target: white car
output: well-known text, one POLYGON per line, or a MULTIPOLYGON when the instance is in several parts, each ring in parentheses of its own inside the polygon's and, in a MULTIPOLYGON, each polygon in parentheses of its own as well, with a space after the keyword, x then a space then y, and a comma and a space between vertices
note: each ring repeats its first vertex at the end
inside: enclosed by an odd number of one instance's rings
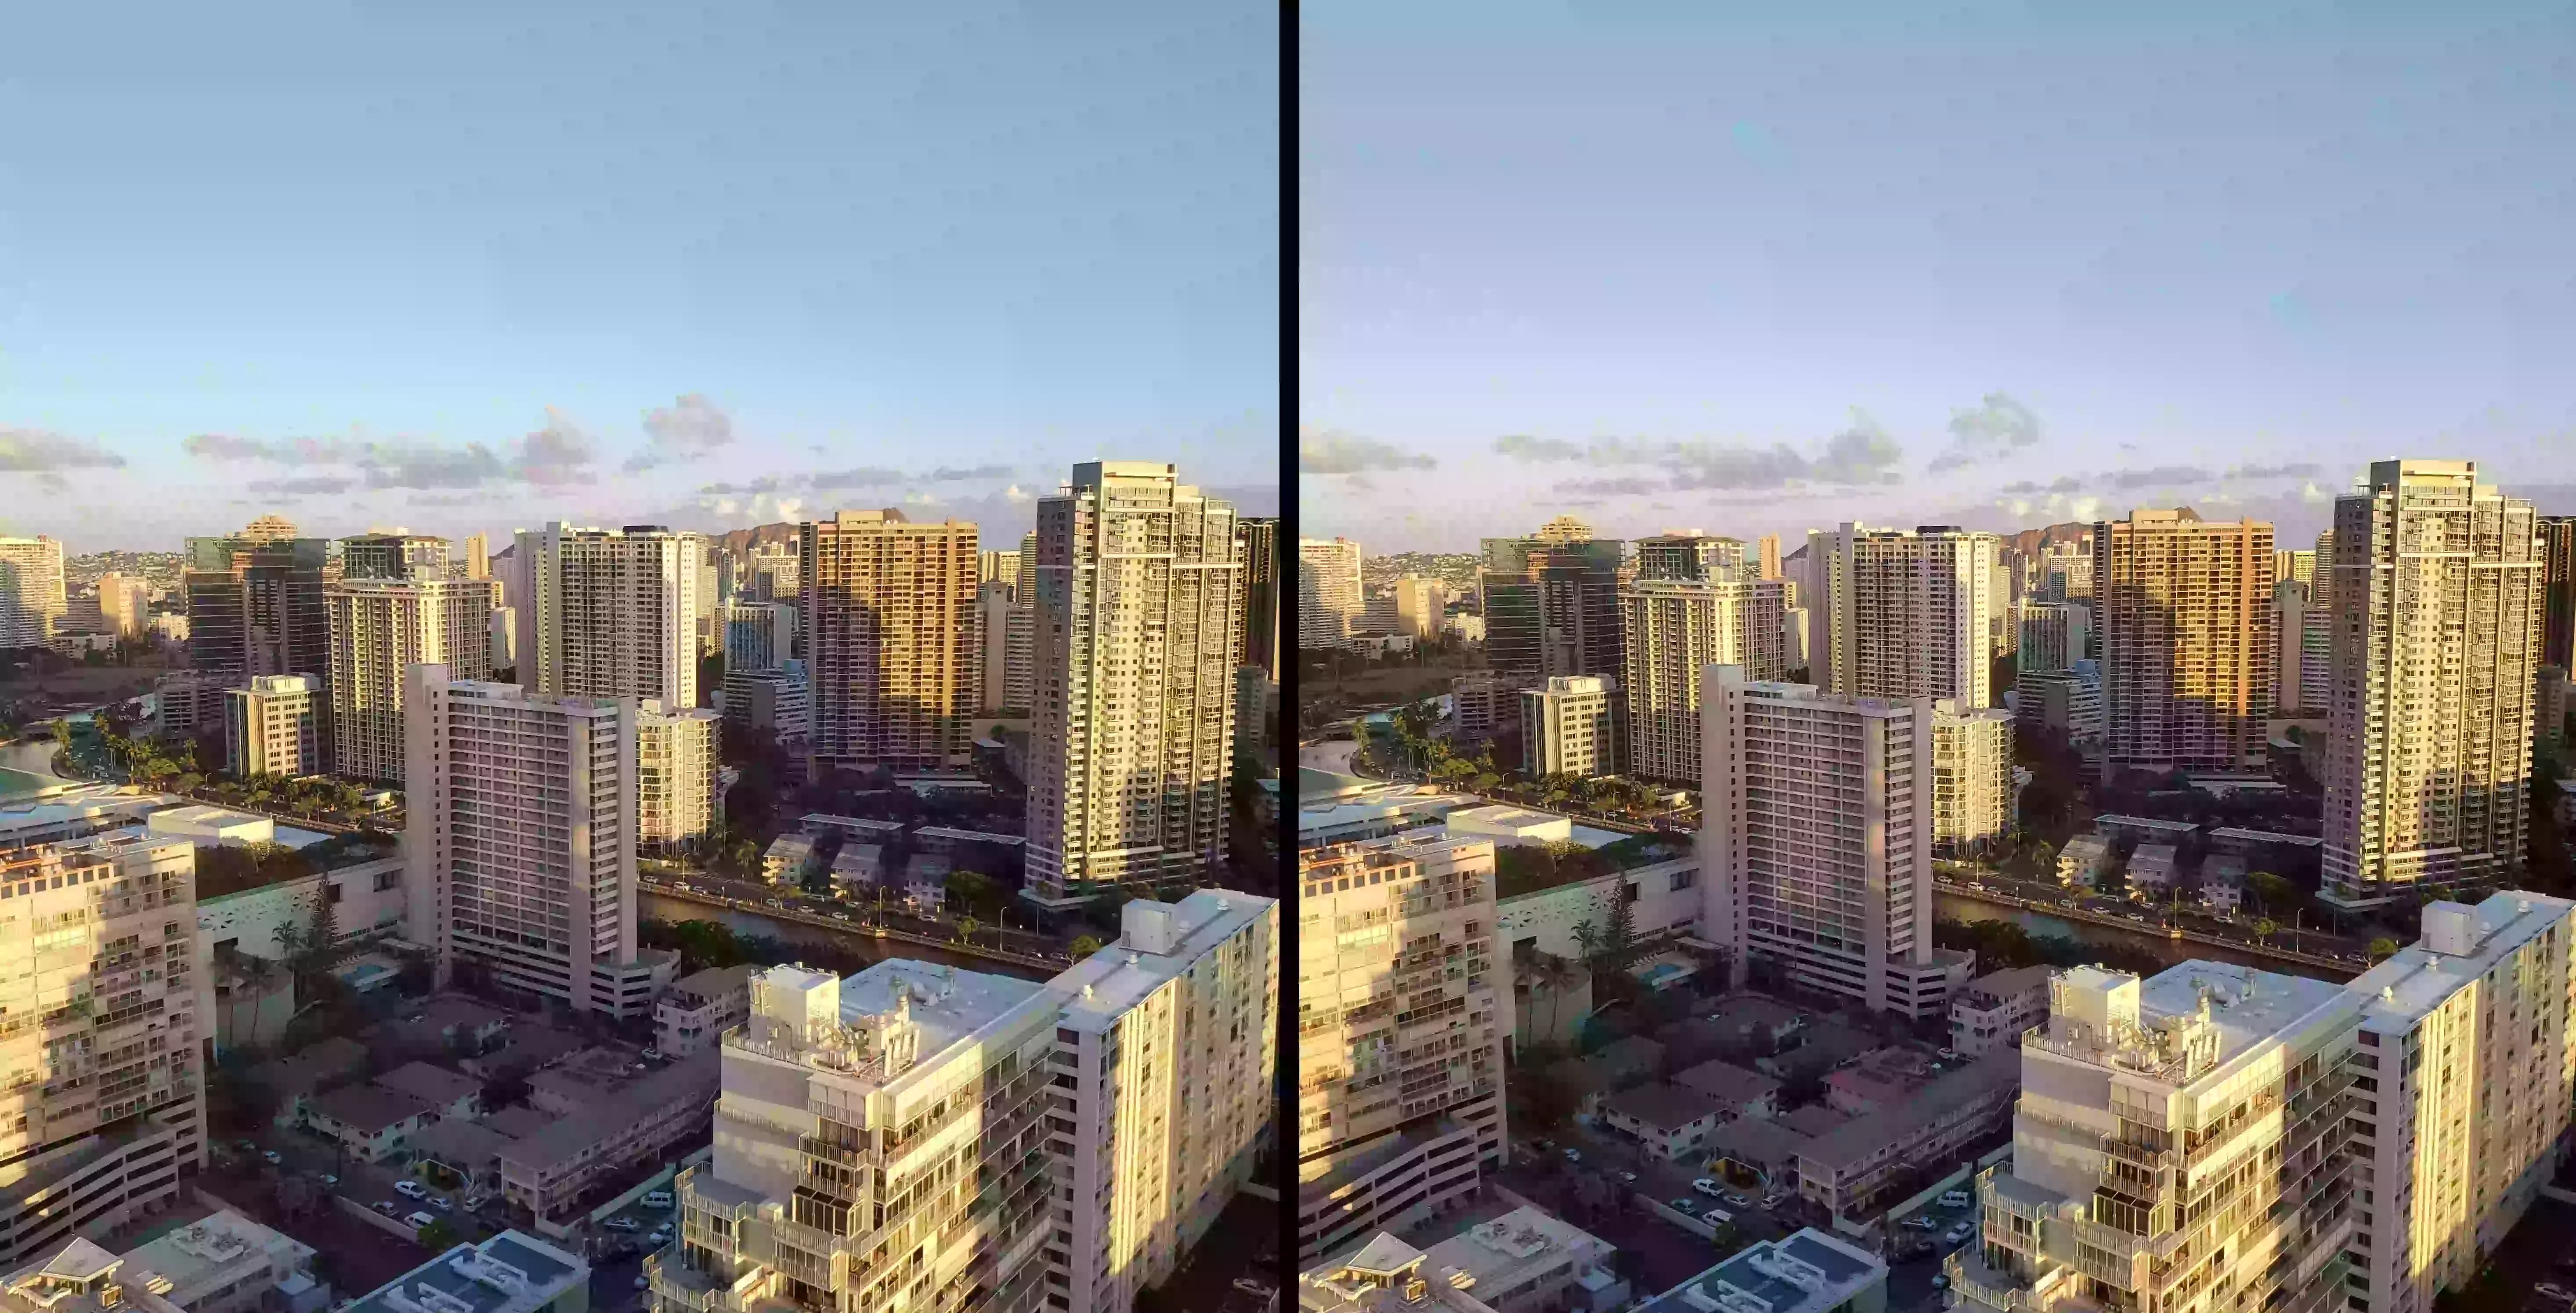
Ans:
POLYGON ((608 1229, 626 1232, 632 1232, 639 1229, 639 1224, 628 1218, 621 1217, 609 1219, 603 1225, 608 1229))
POLYGON ((431 1213, 417 1211, 404 1218, 405 1223, 416 1230, 430 1225, 437 1220, 431 1213))
POLYGON ((1709 1197, 1718 1197, 1722 1195, 1723 1191, 1716 1181, 1711 1178, 1702 1177, 1693 1181, 1692 1187, 1696 1192, 1709 1197))
POLYGON ((452 1211, 454 1206, 451 1200, 445 1196, 431 1196, 427 1201, 441 1213, 452 1211))
POLYGON ((1963 1244, 1971 1236, 1971 1229, 1965 1222, 1954 1227, 1943 1236, 1944 1243, 1952 1245, 1963 1244))
POLYGON ((1969 1192, 1962 1190, 1950 1190, 1939 1196, 1938 1203, 1944 1208, 1957 1208, 1966 1207, 1972 1201, 1969 1192))
POLYGON ((408 1198, 417 1199, 425 1198, 428 1193, 426 1189, 416 1181, 408 1179, 395 1181, 395 1189, 408 1198))

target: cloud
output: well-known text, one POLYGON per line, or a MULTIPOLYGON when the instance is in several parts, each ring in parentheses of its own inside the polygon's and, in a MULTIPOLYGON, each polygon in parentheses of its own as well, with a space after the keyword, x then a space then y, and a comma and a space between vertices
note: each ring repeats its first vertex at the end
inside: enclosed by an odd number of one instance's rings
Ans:
POLYGON ((36 472, 45 473, 69 469, 122 467, 127 463, 123 458, 87 440, 44 430, 0 428, 0 473, 36 472))
POLYGON ((1007 501, 1014 504, 1025 503, 1033 500, 1035 495, 1014 484, 1005 488, 1001 495, 1007 501))
POLYGON ((2044 486, 2030 481, 2024 481, 2002 487, 1999 491, 2006 494, 2034 494, 2051 493, 2064 494, 2079 491, 2082 486, 2081 480, 2071 476, 2062 476, 2050 484, 2044 486))
POLYGON ((1579 480, 1557 486, 1568 492, 1606 496, 1643 496, 1666 490, 1670 485, 1659 480, 1646 478, 1613 478, 1596 480, 1579 480))
POLYGON ((803 486, 818 490, 885 486, 905 482, 907 477, 901 471, 880 467, 859 467, 851 469, 816 473, 801 480, 803 486))
POLYGON ((2228 477, 2243 479, 2303 479, 2310 478, 2321 472, 2321 467, 2313 463, 2298 462, 2272 466, 2247 465, 2236 467, 2228 471, 2228 477))
POLYGON ((245 485, 251 493, 277 495, 334 494, 347 491, 357 486, 357 480, 326 476, 319 477, 265 480, 254 480, 245 485))
POLYGON ((2187 466, 2161 466, 2147 469, 2117 471, 2108 476, 2112 489, 2124 491, 2155 487, 2171 487, 2211 482, 2219 478, 2216 474, 2203 468, 2187 466))
POLYGON ((1988 393, 1977 407, 1954 410, 1948 426, 1952 445, 1930 463, 1929 472, 1937 473, 2000 458, 2035 445, 2041 438, 2041 423, 2034 412, 2005 393, 1988 393))
POLYGON ((567 482, 585 472, 584 468, 597 460, 596 445, 560 412, 550 408, 548 425, 523 437, 512 471, 532 483, 550 485, 567 482))
POLYGON ((418 493, 409 498, 407 504, 420 507, 454 507, 484 504, 488 499, 470 494, 448 494, 418 493))
POLYGON ((721 483, 702 486, 698 491, 703 495, 747 495, 776 492, 782 483, 776 476, 765 476, 745 483, 721 483))
POLYGON ((942 482, 948 481, 1004 479, 1013 473, 1013 467, 1005 465, 982 465, 971 467, 959 468, 942 466, 921 477, 926 481, 942 482))
POLYGON ((1595 466, 1653 466, 1664 471, 1658 479, 1594 480, 1568 485, 1573 491, 1594 490, 1613 495, 1680 490, 1778 490, 1800 483, 1865 484, 1895 481, 1903 450, 1872 418, 1855 408, 1849 427, 1827 439, 1813 459, 1782 443, 1767 448, 1696 441, 1659 441, 1603 437, 1584 444, 1514 434, 1494 440, 1495 453, 1528 462, 1581 462, 1595 466))
POLYGON ((597 458, 596 444, 560 412, 549 408, 547 424, 500 451, 482 442, 440 445, 410 440, 374 440, 355 437, 300 437, 264 439, 222 434, 196 434, 182 441, 182 450, 191 457, 223 463, 342 467, 356 470, 356 483, 371 489, 463 490, 514 480, 551 487, 586 477, 597 458))
POLYGON ((1299 467, 1302 473, 1317 475, 1349 475, 1372 470, 1435 469, 1436 461, 1429 456, 1406 452, 1386 443, 1340 431, 1300 427, 1299 467))
POLYGON ((632 473, 662 464, 696 458, 733 442, 731 418, 701 393, 679 396, 672 407, 650 409, 642 420, 649 444, 626 461, 623 469, 632 473))

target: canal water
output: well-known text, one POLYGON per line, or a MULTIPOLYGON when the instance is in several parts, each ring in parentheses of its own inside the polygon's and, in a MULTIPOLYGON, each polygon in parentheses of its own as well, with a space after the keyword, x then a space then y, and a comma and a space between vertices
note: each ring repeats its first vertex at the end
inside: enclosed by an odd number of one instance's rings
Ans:
POLYGON ((1954 921, 2001 920, 2018 924, 2031 934, 2069 938, 2085 944, 2114 945, 2149 955, 2168 966, 2195 959, 2223 961, 2278 973, 2296 975, 2342 983, 2358 974, 2195 942, 2069 920, 2030 909, 1993 903, 1944 891, 1935 895, 1935 917, 1954 921))
POLYGON ((902 958, 954 967, 960 969, 1041 981, 1053 978, 1057 970, 1038 968, 892 939, 879 940, 870 934, 845 932, 792 921, 781 921, 754 912, 714 906, 639 890, 640 918, 675 923, 690 920, 716 921, 740 934, 764 936, 790 944, 828 945, 873 961, 902 958))

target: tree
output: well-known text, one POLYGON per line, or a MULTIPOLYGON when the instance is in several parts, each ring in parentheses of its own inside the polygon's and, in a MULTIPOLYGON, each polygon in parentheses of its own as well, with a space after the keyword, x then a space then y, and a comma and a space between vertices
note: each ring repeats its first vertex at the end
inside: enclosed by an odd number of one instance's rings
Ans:
POLYGON ((417 1230, 416 1239, 421 1246, 433 1254, 443 1254, 458 1243, 459 1237, 453 1225, 443 1218, 434 1218, 417 1230))
POLYGON ((975 917, 968 915, 957 917, 956 924, 959 935, 970 943, 974 934, 982 927, 975 917))
POLYGON ((992 878, 977 871, 961 869, 950 872, 944 883, 951 904, 963 910, 988 908, 998 886, 992 878))
POLYGON ((2367 952, 2372 961, 2376 961, 2394 954, 2399 946, 2392 937, 2374 937, 2367 946, 2367 952))
POLYGON ((2254 871, 2246 875, 2246 887, 2255 893, 2259 905, 2265 913, 2274 913, 2297 900, 2297 888, 2285 877, 2266 871, 2254 871))
POLYGON ((1104 943, 1096 936, 1086 933, 1075 937, 1070 946, 1071 954, 1078 959, 1087 958, 1101 949, 1104 943))
POLYGON ((2251 928, 2258 937, 2258 942, 2267 943, 2269 938, 2278 931, 2277 923, 2268 918, 2256 919, 2251 928))

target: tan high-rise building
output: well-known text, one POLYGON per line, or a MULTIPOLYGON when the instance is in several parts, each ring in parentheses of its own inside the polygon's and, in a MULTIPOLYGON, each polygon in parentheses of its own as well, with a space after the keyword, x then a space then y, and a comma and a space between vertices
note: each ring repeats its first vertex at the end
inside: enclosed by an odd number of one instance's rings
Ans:
POLYGON ((1783 578, 1783 571, 1780 538, 1778 534, 1764 534, 1758 540, 1758 579, 1777 580, 1783 578))
POLYGON ((150 584, 144 579, 112 571, 103 575, 98 582, 98 599, 102 617, 109 629, 121 639, 144 638, 150 627, 150 584))
POLYGON ((698 706, 698 575, 705 558, 703 535, 653 526, 600 529, 553 523, 542 530, 518 531, 512 565, 524 584, 513 588, 519 658, 515 677, 538 694, 659 699, 684 707, 698 706))
POLYGON ((979 550, 977 581, 978 585, 999 582, 1007 588, 1016 586, 1019 570, 1019 551, 1007 549, 979 550))
POLYGON ((1210 877, 1224 865, 1233 756, 1236 654, 1244 616, 1232 505, 1177 481, 1176 466, 1159 462, 1097 462, 1076 465, 1071 485, 1039 502, 1034 712, 1028 757, 1027 898, 1061 907, 1116 889, 1210 877))
POLYGON ((1627 773, 1642 778, 1695 786, 1700 778, 1702 723, 1699 700, 1702 669, 1711 664, 1741 665, 1753 680, 1778 680, 1788 676, 1782 581, 1737 582, 1641 578, 1620 590, 1623 677, 1618 684, 1626 696, 1627 773))
POLYGON ((34 537, 0 537, 0 649, 42 647, 53 634, 69 608, 60 541, 41 535, 34 537))
POLYGON ((258 517, 247 526, 240 537, 254 543, 272 543, 296 540, 299 535, 296 525, 281 516, 272 513, 258 517))
POLYGON ((1995 576, 2000 569, 2000 536, 1937 525, 1913 530, 1871 530, 1847 522, 1835 531, 1810 531, 1808 552, 1818 595, 1801 600, 1815 610, 1811 677, 1829 691, 1871 698, 1950 698, 1974 708, 1998 704, 1993 688, 1995 576))
POLYGON ((2314 551, 2276 548, 2274 554, 2274 576, 2276 581, 2291 580, 2305 586, 2312 584, 2316 555, 2314 551))
POLYGON ((1028 716, 1035 690, 1035 653, 1036 536, 1034 531, 1023 535, 1017 554, 1017 576, 1013 586, 1008 632, 1005 637, 1005 685, 1000 705, 1023 716, 1028 716))
POLYGON ((1553 676, 1540 687, 1520 691, 1524 751, 1521 768, 1531 779, 1563 774, 1587 778, 1617 773, 1621 755, 1617 736, 1616 681, 1596 676, 1553 676))
POLYGON ((2322 896, 2345 907, 2376 906, 2423 888, 2509 878, 2522 868, 2527 845, 2533 709, 2543 618, 2543 567, 2533 503, 2479 483, 2472 461, 2374 461, 2366 491, 2337 498, 2332 563, 2320 557, 2319 574, 2330 577, 2335 639, 2324 784, 2322 896))
POLYGON ((238 778, 267 774, 291 778, 325 773, 321 728, 324 710, 319 680, 304 675, 254 676, 248 687, 229 689, 225 693, 226 769, 238 778))
POLYGON ((2268 523, 2199 521, 2172 510, 2136 510, 2126 520, 2095 525, 2094 579, 2108 766, 2119 768, 2229 770, 2264 764, 2268 755, 2267 719, 2272 713, 2278 661, 2271 610, 2273 535, 2268 523))
POLYGON ((494 611, 491 581, 419 573, 404 577, 345 577, 324 587, 331 641, 327 684, 332 772, 357 779, 399 783, 404 767, 404 673, 411 665, 429 661, 447 666, 455 679, 486 680, 494 673, 490 622, 494 611))
POLYGON ((2092 624, 2092 607, 2085 602, 2053 603, 2024 603, 2019 609, 2019 640, 2017 652, 2017 673, 2033 674, 2069 670, 2086 655, 2092 624))
POLYGON ((975 596, 977 527, 967 522, 909 523, 899 510, 840 511, 833 520, 805 523, 801 529, 802 623, 812 692, 809 755, 815 768, 924 770, 964 767, 971 760, 972 718, 980 708, 982 667, 975 596))
POLYGON ((1299 602, 1298 645, 1301 650, 1342 648, 1361 625, 1363 609, 1360 544, 1341 538, 1328 540, 1299 538, 1296 582, 1299 602))
POLYGON ((1552 518, 1540 528, 1536 536, 1539 540, 1551 542, 1575 542, 1591 540, 1594 536, 1592 528, 1585 522, 1570 514, 1561 514, 1552 518))
POLYGON ((205 1159, 201 1020, 210 994, 199 961, 192 844, 128 829, 73 842, 0 852, 0 1012, 0 1108, 0 1163, 0 1263, 16 1264, 76 1236, 100 1236, 176 1202, 205 1159))
POLYGON ((637 786, 638 852, 662 854, 700 850, 715 831, 721 712, 708 708, 676 708, 660 700, 641 700, 635 720, 638 751, 637 786))
POLYGON ((488 539, 484 533, 475 533, 466 537, 465 577, 469 579, 489 579, 491 575, 489 564, 488 539))
POLYGON ((1945 699, 1932 704, 1933 843, 1936 854, 1969 853, 2005 839, 2014 819, 2013 740, 2014 712, 1998 708, 1965 709, 1945 699))
POLYGON ((1449 596, 1446 583, 1438 578, 1407 576, 1397 580, 1393 588, 1398 622, 1395 631, 1425 641, 1438 637, 1449 596))
POLYGON ((1297 1266, 1304 1267, 1379 1230, 1399 1230, 1477 1195, 1480 1176, 1506 1164, 1503 1040, 1509 1029, 1510 967, 1497 929, 1494 844, 1418 832, 1300 854, 1298 911, 1305 930, 1298 938, 1297 1266))
POLYGON ((649 1015, 654 993, 677 973, 675 956, 639 953, 637 943, 638 743, 636 698, 537 694, 515 685, 451 680, 447 666, 426 662, 406 670, 406 940, 431 947, 442 984, 458 968, 478 970, 494 984, 622 1018, 649 1015))

